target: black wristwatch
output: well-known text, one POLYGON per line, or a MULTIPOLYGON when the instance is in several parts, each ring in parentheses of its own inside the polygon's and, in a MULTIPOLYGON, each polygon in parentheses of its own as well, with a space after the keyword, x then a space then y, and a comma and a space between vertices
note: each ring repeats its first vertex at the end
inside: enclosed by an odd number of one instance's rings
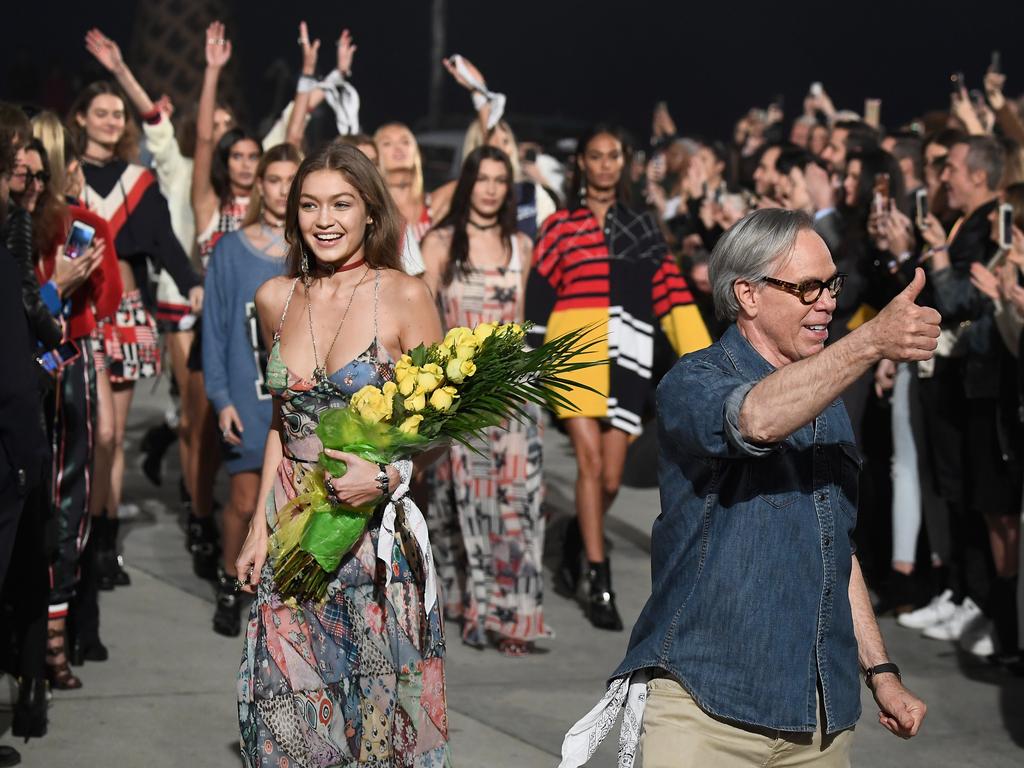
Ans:
POLYGON ((378 488, 385 497, 389 496, 389 489, 390 483, 389 476, 387 472, 387 465, 383 463, 378 463, 379 471, 375 479, 378 488))
POLYGON ((894 673, 902 683, 901 673, 899 667, 894 663, 888 662, 865 669, 865 683, 868 688, 873 690, 872 685, 872 680, 876 675, 884 673, 894 673))

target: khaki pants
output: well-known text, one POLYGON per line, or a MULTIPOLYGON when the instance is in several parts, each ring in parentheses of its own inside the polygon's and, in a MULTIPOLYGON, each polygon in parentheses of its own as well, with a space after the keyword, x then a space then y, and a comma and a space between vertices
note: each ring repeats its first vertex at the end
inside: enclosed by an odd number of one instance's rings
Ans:
POLYGON ((679 683, 670 678, 655 678, 649 682, 640 740, 641 764, 643 768, 692 768, 746 766, 762 768, 779 768, 793 766, 814 766, 824 768, 849 768, 853 728, 829 736, 823 736, 824 715, 819 702, 818 729, 813 733, 798 733, 779 731, 720 720, 705 713, 679 683))

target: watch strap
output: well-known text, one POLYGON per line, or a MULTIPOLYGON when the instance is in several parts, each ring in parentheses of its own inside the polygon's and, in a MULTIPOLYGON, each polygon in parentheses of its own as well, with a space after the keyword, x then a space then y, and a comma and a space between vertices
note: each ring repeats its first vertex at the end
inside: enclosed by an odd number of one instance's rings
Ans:
POLYGON ((899 667, 894 663, 888 662, 865 669, 865 683, 870 689, 872 686, 872 680, 876 675, 884 673, 891 673, 896 675, 898 679, 902 682, 902 677, 899 667))

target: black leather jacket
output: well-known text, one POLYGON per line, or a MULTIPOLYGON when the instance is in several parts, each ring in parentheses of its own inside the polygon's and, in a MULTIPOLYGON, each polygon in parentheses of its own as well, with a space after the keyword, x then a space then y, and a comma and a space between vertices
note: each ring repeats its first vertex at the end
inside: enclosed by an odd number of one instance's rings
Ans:
POLYGON ((61 326, 41 297, 37 278, 35 274, 31 215, 27 210, 11 205, 3 229, 3 241, 15 259, 21 282, 21 294, 33 341, 38 342, 46 349, 53 349, 60 345, 64 333, 61 326))

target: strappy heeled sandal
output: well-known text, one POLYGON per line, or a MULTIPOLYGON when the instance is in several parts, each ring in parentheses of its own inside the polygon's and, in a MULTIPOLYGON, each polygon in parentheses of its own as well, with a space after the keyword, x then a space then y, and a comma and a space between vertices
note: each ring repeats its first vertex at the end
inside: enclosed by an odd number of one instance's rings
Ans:
POLYGON ((46 655, 47 677, 53 689, 62 690, 69 690, 80 689, 83 683, 70 669, 66 652, 66 638, 64 628, 48 627, 46 655))

